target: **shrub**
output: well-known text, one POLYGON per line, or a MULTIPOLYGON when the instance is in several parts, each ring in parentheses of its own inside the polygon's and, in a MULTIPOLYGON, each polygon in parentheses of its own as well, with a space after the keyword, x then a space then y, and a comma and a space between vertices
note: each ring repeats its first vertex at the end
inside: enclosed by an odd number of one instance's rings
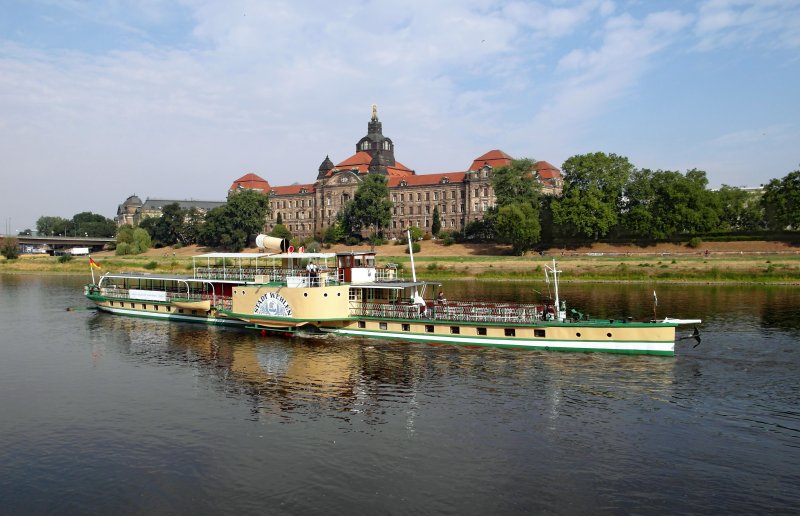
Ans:
MULTIPOLYGON (((412 248, 414 253, 419 253, 421 249, 419 242, 413 242, 412 244, 412 248)), ((408 253, 408 248, 406 248, 405 252, 408 253)))
POLYGON ((118 242, 116 248, 115 254, 118 255, 127 255, 132 254, 131 249, 131 244, 126 242, 118 242))
POLYGON ((701 238, 697 237, 693 237, 688 241, 687 246, 691 248, 696 248, 703 244, 703 240, 701 238))
POLYGON ((72 255, 66 254, 59 256, 58 261, 60 263, 66 263, 70 262, 73 258, 72 255))
POLYGON ((151 261, 144 265, 145 270, 146 269, 149 270, 153 270, 157 268, 158 264, 156 261, 151 261))
POLYGON ((362 242, 361 241, 358 237, 352 236, 348 236, 345 242, 347 246, 353 246, 358 245, 362 242))
POLYGON ((17 259, 19 255, 18 243, 17 239, 13 238, 5 238, 0 252, 6 259, 11 260, 17 259))

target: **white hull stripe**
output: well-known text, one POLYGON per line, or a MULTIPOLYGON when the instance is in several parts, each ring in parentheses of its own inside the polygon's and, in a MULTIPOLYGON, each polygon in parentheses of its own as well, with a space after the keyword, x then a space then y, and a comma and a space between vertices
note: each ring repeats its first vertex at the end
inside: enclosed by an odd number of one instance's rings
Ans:
POLYGON ((501 338, 474 338, 467 336, 452 336, 432 334, 423 334, 369 331, 364 331, 356 329, 332 329, 320 328, 323 332, 368 337, 373 337, 432 342, 450 343, 463 345, 525 347, 542 349, 553 348, 563 349, 600 350, 612 350, 622 352, 641 352, 674 353, 674 342, 605 341, 571 341, 561 340, 501 338))
POLYGON ((219 325, 224 325, 247 326, 249 323, 239 320, 227 318, 220 318, 195 315, 196 316, 170 313, 155 312, 131 309, 101 306, 97 306, 99 310, 119 315, 123 315, 132 316, 184 321, 197 323, 201 323, 219 325))

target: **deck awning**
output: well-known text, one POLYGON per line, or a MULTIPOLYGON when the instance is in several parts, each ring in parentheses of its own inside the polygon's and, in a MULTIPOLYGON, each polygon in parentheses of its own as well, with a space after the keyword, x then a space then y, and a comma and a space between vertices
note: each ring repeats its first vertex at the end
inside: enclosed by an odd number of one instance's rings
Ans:
POLYGON ((442 284, 438 282, 423 281, 413 282, 406 282, 399 281, 395 282, 379 282, 357 283, 352 283, 350 287, 396 290, 402 290, 412 288, 417 288, 429 286, 439 286, 442 284))

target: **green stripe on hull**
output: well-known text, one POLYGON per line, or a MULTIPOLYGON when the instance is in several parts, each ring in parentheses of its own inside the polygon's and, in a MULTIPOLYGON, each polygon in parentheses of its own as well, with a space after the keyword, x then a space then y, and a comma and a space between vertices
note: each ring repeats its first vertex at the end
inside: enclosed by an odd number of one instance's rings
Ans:
POLYGON ((168 313, 158 313, 147 311, 134 309, 98 306, 98 310, 118 315, 142 318, 195 323, 213 325, 235 326, 240 327, 246 327, 247 323, 238 320, 217 318, 202 316, 197 316, 168 313))
POLYGON ((670 356, 674 356, 674 342, 630 342, 620 341, 586 342, 550 340, 508 339, 485 337, 453 337, 433 334, 401 333, 354 329, 329 329, 321 328, 322 332, 344 335, 400 340, 446 344, 539 350, 548 351, 597 352, 624 354, 640 354, 670 356))

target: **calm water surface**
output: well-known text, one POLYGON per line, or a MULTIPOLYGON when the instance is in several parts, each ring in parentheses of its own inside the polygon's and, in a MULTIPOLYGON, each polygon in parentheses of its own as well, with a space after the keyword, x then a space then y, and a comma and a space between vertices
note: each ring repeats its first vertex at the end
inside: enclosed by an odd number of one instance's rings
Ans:
MULTIPOLYGON (((295 514, 366 513, 520 514, 525 513, 791 513, 800 507, 800 298, 797 287, 658 286, 658 316, 703 317, 703 343, 694 349, 690 340, 680 342, 676 358, 510 351, 340 338, 274 338, 239 330, 111 316, 88 310, 80 289, 84 278, 0 274, 0 514, 280 513, 295 514)), ((564 285, 561 295, 593 316, 652 315, 652 286, 564 285)), ((455 283, 446 287, 449 299, 479 296, 516 300, 535 300, 531 285, 512 283, 455 283)))

